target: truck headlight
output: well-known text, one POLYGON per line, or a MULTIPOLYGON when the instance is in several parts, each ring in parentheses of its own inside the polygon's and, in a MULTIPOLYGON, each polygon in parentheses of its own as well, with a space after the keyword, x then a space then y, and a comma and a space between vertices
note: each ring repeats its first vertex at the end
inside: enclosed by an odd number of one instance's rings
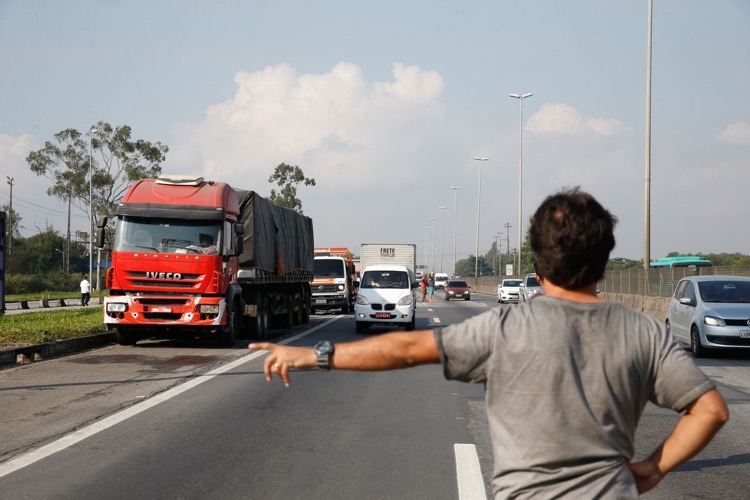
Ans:
POLYGON ((339 284, 338 287, 337 287, 339 291, 343 291, 345 287, 344 286, 343 284, 339 284))
POLYGON ((202 314, 218 314, 219 312, 219 305, 215 304, 201 304, 199 307, 199 312, 202 314))
POLYGON ((127 304, 123 303, 108 303, 107 306, 107 312, 119 313, 124 312, 127 310, 127 304))

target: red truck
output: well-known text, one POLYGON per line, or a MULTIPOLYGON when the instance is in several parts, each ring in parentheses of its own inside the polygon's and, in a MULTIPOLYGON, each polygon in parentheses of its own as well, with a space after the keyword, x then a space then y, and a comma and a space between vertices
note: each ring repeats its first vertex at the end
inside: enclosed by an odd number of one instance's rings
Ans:
MULTIPOLYGON (((106 274, 106 286, 110 294, 104 300, 104 322, 115 328, 118 343, 131 346, 144 337, 176 338, 199 335, 215 336, 222 346, 232 346, 237 338, 267 338, 274 318, 282 329, 308 322, 311 309, 310 283, 313 278, 313 225, 311 219, 295 211, 275 205, 253 191, 234 189, 227 183, 208 181, 201 177, 173 176, 136 181, 126 192, 116 210, 116 220, 110 267, 106 274)), ((103 218, 97 236, 97 247, 105 247, 107 219, 103 218)))

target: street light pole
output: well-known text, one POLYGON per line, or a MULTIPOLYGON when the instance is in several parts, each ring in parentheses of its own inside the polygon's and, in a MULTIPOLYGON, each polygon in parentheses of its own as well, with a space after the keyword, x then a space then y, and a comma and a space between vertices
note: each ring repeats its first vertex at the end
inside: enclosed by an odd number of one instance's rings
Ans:
POLYGON ((533 93, 527 93, 523 94, 509 94, 510 97, 518 99, 519 103, 519 191, 518 224, 518 236, 519 240, 518 245, 518 267, 517 274, 520 276, 522 272, 521 252, 523 240, 522 223, 522 197, 523 175, 523 100, 533 95, 533 93))
POLYGON ((441 234, 440 241, 441 239, 440 254, 440 272, 443 273, 443 261, 444 251, 443 238, 444 216, 444 212, 449 206, 437 206, 441 211, 441 223, 440 230, 441 234))
POLYGON ((92 126, 90 130, 90 134, 89 138, 90 146, 89 171, 89 246, 89 271, 88 278, 90 284, 92 280, 93 270, 93 189, 92 185, 93 173, 93 134, 99 130, 92 126))
POLYGON ((645 192, 644 201, 645 205, 644 216, 644 258, 643 263, 647 286, 648 271, 650 267, 650 194, 651 188, 650 184, 651 170, 651 77, 652 55, 652 15, 653 9, 652 0, 648 0, 648 23, 647 46, 647 59, 646 112, 645 143, 645 192))
POLYGON ((489 158, 479 157, 474 157, 473 159, 480 162, 479 175, 478 191, 477 202, 477 214, 476 237, 475 260, 475 287, 478 287, 478 278, 479 238, 480 217, 481 195, 481 175, 483 162, 489 160, 489 158))
POLYGON ((435 217, 430 217, 431 224, 430 228, 430 232, 432 236, 431 245, 431 272, 435 273, 435 255, 434 257, 435 249, 434 226, 434 222, 438 219, 435 217))
POLYGON ((454 262, 453 275, 456 275, 457 254, 456 251, 456 239, 457 241, 456 235, 457 225, 456 227, 457 219, 457 194, 458 190, 462 188, 462 186, 450 186, 454 191, 454 222, 453 227, 454 241, 453 246, 454 262))
POLYGON ((7 244, 8 252, 8 256, 11 255, 13 231, 13 210, 12 206, 13 196, 13 187, 15 183, 14 177, 6 176, 7 182, 10 187, 9 220, 8 225, 8 240, 7 244))

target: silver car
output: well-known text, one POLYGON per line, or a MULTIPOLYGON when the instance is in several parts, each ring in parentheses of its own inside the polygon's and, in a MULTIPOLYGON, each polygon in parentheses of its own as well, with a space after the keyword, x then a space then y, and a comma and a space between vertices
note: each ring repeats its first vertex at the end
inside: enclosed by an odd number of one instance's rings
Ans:
POLYGON ((519 293, 519 302, 526 302, 530 300, 535 296, 539 294, 543 294, 543 289, 538 281, 535 273, 530 273, 525 276, 520 284, 519 293))
POLYGON ((519 290, 522 280, 520 279, 503 279, 501 283, 497 287, 498 303, 519 303, 519 290))
POLYGON ((727 349, 750 348, 750 278, 733 276, 693 276, 682 279, 678 284, 668 306, 666 326, 677 341, 690 346, 692 353, 696 358, 706 356, 710 349, 727 349))

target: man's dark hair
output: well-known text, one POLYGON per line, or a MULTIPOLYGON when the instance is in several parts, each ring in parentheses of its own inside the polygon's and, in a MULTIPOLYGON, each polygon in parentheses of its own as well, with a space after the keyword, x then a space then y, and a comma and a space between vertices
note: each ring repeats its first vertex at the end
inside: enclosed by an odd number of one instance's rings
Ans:
POLYGON ((536 260, 536 271, 540 277, 566 289, 576 289, 595 283, 603 277, 611 250, 616 246, 613 232, 617 219, 592 196, 575 187, 570 189, 565 189, 546 198, 532 217, 529 232, 530 245, 536 260))

